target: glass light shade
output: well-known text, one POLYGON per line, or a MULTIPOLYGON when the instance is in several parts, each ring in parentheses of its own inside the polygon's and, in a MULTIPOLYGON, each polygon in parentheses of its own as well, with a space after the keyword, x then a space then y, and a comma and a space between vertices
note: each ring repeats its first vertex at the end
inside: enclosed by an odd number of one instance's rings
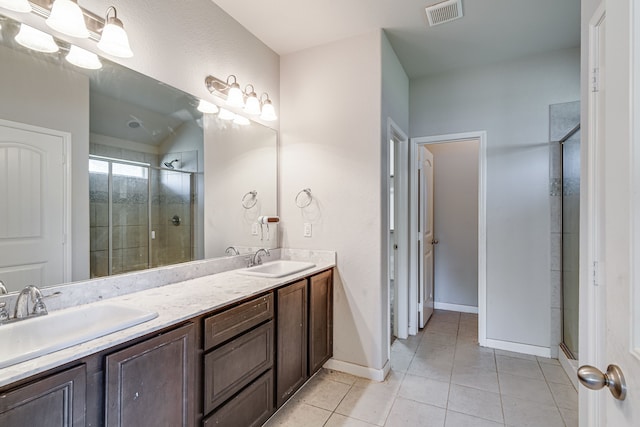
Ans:
POLYGON ((235 119, 236 114, 232 112, 223 108, 221 108, 218 114, 218 117, 223 120, 231 120, 235 119))
POLYGON ((265 121, 273 121, 277 120, 277 116, 276 116, 274 107, 269 99, 268 99, 264 101, 262 108, 262 112, 260 118, 261 119, 265 121))
POLYGON ((27 13, 32 11, 32 9, 28 1, 29 0, 0 0, 0 7, 17 12, 27 13))
POLYGON ((261 114, 260 103, 254 91, 248 95, 245 105, 244 109, 247 114, 256 115, 261 114))
POLYGON ((237 83, 233 83, 230 87, 227 96, 226 104, 230 106, 242 108, 244 106, 244 102, 243 95, 242 91, 237 83))
POLYGON ((250 123, 249 119, 240 115, 236 115, 233 121, 233 123, 238 125, 245 126, 250 124, 250 123))
POLYGON ((78 38, 88 38, 89 34, 84 20, 83 13, 78 4, 70 0, 55 0, 53 4, 49 18, 47 18, 46 23, 55 30, 67 35, 78 38))
POLYGON ((52 36, 25 24, 21 24, 20 29, 14 40, 19 44, 25 47, 39 52, 48 53, 53 53, 58 51, 59 47, 55 42, 52 36))
POLYGON ((200 100, 197 108, 199 112, 205 113, 214 114, 219 112, 219 108, 214 104, 204 100, 200 100))
POLYGON ((84 49, 78 47, 72 44, 69 51, 65 58, 68 62, 72 64, 82 68, 96 70, 94 69, 99 69, 103 66, 97 55, 84 49))
POLYGON ((102 51, 113 56, 124 58, 129 58, 133 56, 133 53, 130 47, 127 34, 123 27, 122 22, 117 18, 112 17, 108 19, 102 33, 101 38, 97 45, 102 51))

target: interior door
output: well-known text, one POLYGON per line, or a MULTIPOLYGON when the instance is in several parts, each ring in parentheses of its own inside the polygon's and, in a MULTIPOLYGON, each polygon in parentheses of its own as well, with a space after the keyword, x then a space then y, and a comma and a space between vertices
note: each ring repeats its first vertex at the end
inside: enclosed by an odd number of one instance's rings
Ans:
POLYGON ((419 229, 419 287, 418 297, 419 327, 423 328, 433 313, 434 305, 433 278, 434 278, 434 259, 433 246, 434 242, 433 223, 433 155, 424 144, 419 149, 418 187, 419 229))
POLYGON ((9 291, 18 291, 26 285, 50 285, 68 281, 65 254, 65 142, 63 137, 53 132, 49 134, 46 130, 7 121, 0 121, 0 280, 4 282, 9 291))
MULTIPOLYGON (((581 291, 586 295, 580 307, 581 330, 588 343, 579 345, 586 348, 586 356, 581 349, 578 376, 585 387, 580 388, 581 425, 628 427, 640 425, 640 265, 640 157, 637 138, 640 127, 640 115, 634 119, 632 113, 639 114, 629 108, 630 93, 640 90, 629 82, 629 52, 620 46, 631 33, 628 23, 631 12, 627 2, 607 2, 607 10, 601 7, 590 23, 590 92, 589 100, 588 181, 586 247, 588 255, 587 273, 581 281, 581 291)), ((636 105, 640 98, 640 93, 635 95, 636 105)))

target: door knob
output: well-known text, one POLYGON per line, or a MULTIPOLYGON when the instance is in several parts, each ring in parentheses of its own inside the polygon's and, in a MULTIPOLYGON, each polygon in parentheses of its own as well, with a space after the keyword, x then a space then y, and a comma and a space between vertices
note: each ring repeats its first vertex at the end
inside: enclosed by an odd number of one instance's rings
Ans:
POLYGON ((433 239, 431 242, 431 244, 435 245, 439 243, 440 242, 436 239, 433 239))
POLYGON ((602 373, 599 369, 589 365, 584 365, 579 368, 577 373, 580 383, 586 387, 593 390, 599 390, 607 386, 614 397, 619 400, 624 400, 626 396, 626 383, 621 369, 616 365, 613 364, 608 366, 606 373, 602 373))

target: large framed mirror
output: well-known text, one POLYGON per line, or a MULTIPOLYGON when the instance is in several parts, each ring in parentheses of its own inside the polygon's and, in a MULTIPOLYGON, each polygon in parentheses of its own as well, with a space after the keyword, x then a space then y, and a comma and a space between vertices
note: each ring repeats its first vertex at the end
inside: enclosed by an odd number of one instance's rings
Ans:
POLYGON ((61 50, 55 53, 41 53, 21 46, 14 40, 21 23, 0 15, 0 94, 0 200, 0 279, 10 291, 17 291, 29 284, 45 286, 251 251, 261 247, 278 247, 277 224, 267 229, 257 221, 262 215, 277 215, 277 131, 257 123, 239 124, 197 111, 198 98, 102 58, 100 70, 87 70, 70 64, 64 59, 70 44, 56 40, 61 50))

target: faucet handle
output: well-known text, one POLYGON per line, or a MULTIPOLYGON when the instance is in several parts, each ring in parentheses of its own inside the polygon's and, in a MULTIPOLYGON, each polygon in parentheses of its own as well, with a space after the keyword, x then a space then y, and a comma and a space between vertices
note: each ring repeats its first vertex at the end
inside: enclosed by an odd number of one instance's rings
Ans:
POLYGON ((7 301, 3 301, 1 302, 0 303, 0 323, 4 322, 8 320, 9 320, 9 314, 6 308, 7 303, 5 302, 7 301))

